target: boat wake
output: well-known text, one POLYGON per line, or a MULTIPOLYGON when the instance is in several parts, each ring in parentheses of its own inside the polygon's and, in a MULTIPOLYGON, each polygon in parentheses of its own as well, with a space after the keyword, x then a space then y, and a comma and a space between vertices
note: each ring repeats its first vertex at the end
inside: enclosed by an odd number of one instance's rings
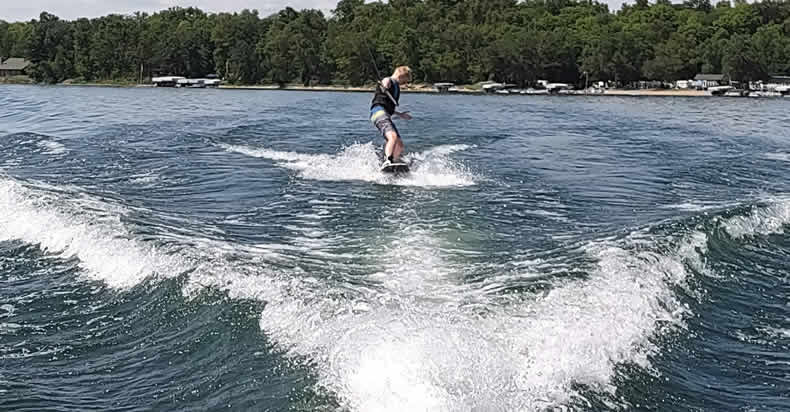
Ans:
POLYGON ((467 145, 451 145, 441 146, 421 152, 404 155, 403 159, 411 165, 411 174, 394 178, 379 171, 381 161, 373 143, 350 145, 337 154, 306 154, 294 152, 285 152, 247 146, 223 144, 219 146, 227 151, 275 161, 277 166, 296 171, 302 178, 315 180, 346 181, 354 180, 386 184, 392 184, 404 186, 437 187, 469 186, 475 184, 478 178, 458 162, 451 159, 450 154, 471 148, 467 145))
MULTIPOLYGON (((690 309, 681 303, 673 290, 688 287, 688 278, 704 270, 709 232, 698 226, 662 238, 641 229, 623 238, 601 239, 568 247, 551 262, 517 264, 519 272, 509 280, 530 279, 546 269, 549 286, 542 292, 525 292, 505 297, 487 282, 467 282, 474 270, 453 253, 453 244, 430 225, 399 221, 396 213, 381 216, 393 231, 364 235, 374 237, 364 261, 354 263, 365 272, 364 280, 344 275, 340 266, 333 267, 331 276, 293 268, 271 268, 255 249, 216 239, 189 239, 189 247, 161 246, 149 235, 136 235, 124 225, 116 208, 95 199, 89 208, 62 193, 0 177, 0 241, 18 240, 39 245, 46 252, 78 258, 86 275, 121 290, 135 286, 145 279, 186 275, 183 293, 191 297, 208 287, 223 290, 232 298, 261 300, 267 304, 260 315, 260 327, 287 356, 315 368, 321 386, 337 396, 349 410, 536 410, 561 407, 583 399, 578 385, 604 393, 614 393, 613 379, 618 364, 631 363, 650 370, 650 355, 658 350, 653 337, 682 327, 690 309), (562 276, 549 269, 567 264, 571 256, 581 256, 583 277, 562 276)), ((780 231, 790 220, 786 199, 728 219, 714 219, 735 239, 780 231)), ((305 173, 318 173, 308 165, 321 157, 259 150, 259 156, 281 161, 305 173)), ((362 159, 354 150, 369 150, 361 145, 325 159, 362 159)), ((500 271, 513 271, 507 264, 500 271)), ((421 153, 427 159, 435 154, 421 153)))
POLYGON ((133 286, 148 278, 175 276, 192 266, 178 255, 137 239, 121 224, 119 208, 88 197, 66 199, 64 192, 72 191, 55 188, 61 193, 44 190, 45 186, 31 188, 12 179, 0 177, 0 241, 18 240, 37 245, 45 252, 68 258, 77 257, 87 278, 102 281, 114 288, 124 288, 133 286))

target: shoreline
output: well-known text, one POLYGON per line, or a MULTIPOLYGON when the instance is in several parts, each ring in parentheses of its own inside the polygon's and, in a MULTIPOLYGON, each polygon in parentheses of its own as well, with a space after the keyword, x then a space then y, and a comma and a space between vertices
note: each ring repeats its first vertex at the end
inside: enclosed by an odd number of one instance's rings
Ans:
MULTIPOLYGON (((494 93, 487 93, 481 90, 461 89, 451 92, 439 92, 434 88, 401 89, 403 93, 455 95, 528 96, 621 96, 633 96, 637 97, 644 96, 681 97, 712 97, 710 93, 704 90, 678 89, 641 89, 637 90, 617 89, 608 89, 601 93, 585 93, 581 91, 575 91, 571 93, 541 94, 512 94, 502 95, 494 93)), ((361 92, 370 93, 374 92, 374 88, 370 87, 315 86, 289 86, 281 88, 275 85, 250 85, 246 86, 226 85, 220 85, 218 89, 239 90, 260 90, 293 91, 332 92, 361 92)))
MULTIPOLYGON (((401 90, 405 94, 467 95, 484 96, 500 96, 507 97, 514 96, 535 97, 558 96, 599 96, 622 97, 714 97, 708 91, 688 89, 607 89, 602 92, 594 93, 586 93, 582 91, 563 92, 552 94, 521 94, 517 93, 509 94, 486 93, 482 90, 467 89, 462 87, 456 91, 448 92, 440 92, 433 88, 422 86, 414 88, 405 88, 401 90)), ((357 86, 290 86, 280 87, 276 85, 220 85, 215 89, 226 90, 286 91, 371 93, 375 91, 373 87, 357 86)), ((111 82, 75 83, 65 82, 56 84, 56 86, 81 87, 135 88, 155 88, 153 84, 142 84, 111 82)), ((0 81, 0 85, 39 85, 36 83, 10 82, 0 81)))
MULTIPOLYGON (((218 89, 235 90, 258 90, 281 91, 299 91, 322 92, 343 92, 366 93, 373 93, 376 89, 372 87, 356 86, 292 86, 280 87, 276 85, 220 85, 218 89)), ((405 88, 401 89, 402 93, 440 94, 436 89, 421 87, 419 88, 405 88)), ((481 95, 486 94, 481 91, 469 90, 459 90, 458 92, 444 93, 442 94, 477 94, 481 95)))
POLYGON ((636 90, 614 89, 605 90, 605 92, 600 95, 621 96, 642 96, 687 97, 713 97, 709 92, 704 90, 684 89, 650 89, 636 90))

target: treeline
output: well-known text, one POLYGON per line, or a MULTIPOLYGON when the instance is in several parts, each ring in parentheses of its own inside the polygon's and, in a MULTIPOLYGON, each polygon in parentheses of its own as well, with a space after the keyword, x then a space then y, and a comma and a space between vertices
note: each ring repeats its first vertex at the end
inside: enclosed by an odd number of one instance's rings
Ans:
POLYGON ((173 8, 150 15, 143 13, 66 21, 45 12, 32 22, 0 23, 0 57, 25 57, 34 62, 29 74, 37 81, 49 82, 80 78, 86 81, 128 79, 170 74, 197 77, 215 73, 230 83, 244 84, 300 82, 304 84, 327 83, 362 84, 376 78, 376 68, 388 74, 394 65, 407 64, 413 68, 418 82, 446 81, 467 84, 489 79, 526 85, 540 79, 580 84, 587 79, 628 83, 640 80, 676 80, 693 78, 697 73, 723 73, 742 81, 764 79, 770 74, 790 74, 790 1, 766 0, 749 4, 742 0, 712 4, 707 0, 688 0, 680 5, 661 0, 654 4, 639 0, 612 14, 606 5, 593 1, 557 0, 390 0, 386 3, 365 4, 363 0, 340 0, 330 17, 317 10, 286 9, 264 18, 255 11, 209 14, 195 8, 173 8))

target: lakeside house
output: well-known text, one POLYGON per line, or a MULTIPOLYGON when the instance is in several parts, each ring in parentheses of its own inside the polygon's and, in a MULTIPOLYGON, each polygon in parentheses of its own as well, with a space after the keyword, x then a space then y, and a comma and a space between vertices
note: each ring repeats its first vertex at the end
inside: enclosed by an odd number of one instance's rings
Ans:
POLYGON ((771 78, 767 81, 767 84, 769 84, 781 86, 790 86, 790 76, 786 76, 774 75, 769 77, 771 78))
POLYGON ((762 84, 762 89, 766 91, 777 93, 782 96, 790 96, 790 76, 771 76, 767 83, 762 84))
POLYGON ((19 76, 26 75, 27 68, 31 65, 31 62, 23 58, 16 58, 12 57, 4 60, 0 59, 0 77, 4 77, 19 76))
POLYGON ((750 96, 786 96, 790 95, 790 76, 784 76, 774 75, 769 77, 769 79, 765 81, 757 81, 749 83, 749 90, 751 90, 750 96))
POLYGON ((700 90, 706 90, 712 87, 716 87, 725 85, 726 81, 726 76, 722 74, 697 74, 694 79, 693 86, 700 90))
POLYGON ((665 88, 666 84, 664 81, 654 80, 642 80, 638 81, 630 82, 629 87, 633 89, 661 89, 665 88))

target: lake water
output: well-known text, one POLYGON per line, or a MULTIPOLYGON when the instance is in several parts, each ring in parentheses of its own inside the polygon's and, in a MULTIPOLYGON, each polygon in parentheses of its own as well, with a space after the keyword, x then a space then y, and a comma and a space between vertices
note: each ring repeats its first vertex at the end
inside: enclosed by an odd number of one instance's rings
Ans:
POLYGON ((165 411, 209 410, 304 411, 510 411, 543 410, 777 411, 790 409, 790 154, 789 99, 450 96, 404 94, 402 103, 415 120, 398 120, 413 173, 397 178, 377 172, 382 140, 367 119, 370 94, 252 91, 0 86, 0 409, 18 411, 68 410, 165 411))

